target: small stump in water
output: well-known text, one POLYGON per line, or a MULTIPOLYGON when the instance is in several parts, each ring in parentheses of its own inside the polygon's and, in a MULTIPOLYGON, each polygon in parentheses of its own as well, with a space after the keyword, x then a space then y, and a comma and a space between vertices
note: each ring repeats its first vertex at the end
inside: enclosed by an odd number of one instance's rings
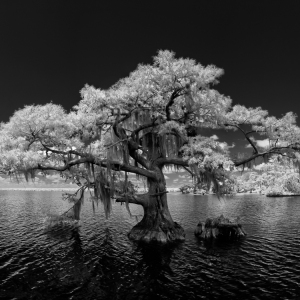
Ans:
POLYGON ((239 222, 239 218, 235 221, 231 221, 227 218, 225 218, 222 214, 220 217, 213 219, 208 218, 205 223, 199 222, 194 232, 195 236, 205 239, 209 239, 214 238, 212 239, 221 238, 225 239, 234 238, 239 238, 246 235, 245 231, 242 229, 242 225, 239 222))

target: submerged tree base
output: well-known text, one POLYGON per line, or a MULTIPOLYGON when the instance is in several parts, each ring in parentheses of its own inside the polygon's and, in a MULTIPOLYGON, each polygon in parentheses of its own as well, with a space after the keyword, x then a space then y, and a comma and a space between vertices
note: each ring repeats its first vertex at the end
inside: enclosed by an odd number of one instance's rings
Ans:
POLYGON ((175 221, 172 227, 164 228, 164 226, 160 226, 157 228, 145 228, 142 224, 138 224, 132 228, 128 235, 129 239, 135 241, 139 241, 148 243, 153 242, 158 242, 164 244, 183 241, 185 240, 185 234, 183 228, 177 223, 175 221))
POLYGON ((226 219, 222 214, 221 216, 214 219, 212 219, 208 218, 205 223, 199 222, 196 228, 194 233, 197 237, 205 239, 217 239, 221 238, 225 239, 238 238, 245 236, 246 234, 238 220, 234 221, 230 221, 227 217, 226 219))

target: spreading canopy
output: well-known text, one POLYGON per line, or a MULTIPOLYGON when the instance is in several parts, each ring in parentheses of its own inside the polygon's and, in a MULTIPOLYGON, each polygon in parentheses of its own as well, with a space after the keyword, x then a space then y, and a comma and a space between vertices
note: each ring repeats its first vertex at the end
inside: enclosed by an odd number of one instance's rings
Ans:
POLYGON ((7 123, 1 125, 0 146, 0 171, 7 174, 28 173, 33 174, 35 170, 45 171, 50 170, 61 172, 65 176, 86 187, 94 187, 95 199, 100 198, 105 204, 107 215, 110 210, 110 198, 118 196, 120 200, 145 205, 145 196, 134 195, 134 189, 129 188, 128 172, 147 178, 149 186, 148 196, 160 195, 167 191, 161 169, 170 165, 184 168, 200 180, 208 179, 216 185, 226 177, 226 171, 233 167, 245 164, 261 156, 284 153, 299 150, 299 130, 293 113, 288 113, 280 119, 268 116, 268 112, 259 108, 246 108, 240 105, 233 106, 230 98, 223 95, 213 88, 224 71, 212 65, 205 67, 191 59, 176 58, 174 53, 169 51, 159 51, 152 65, 140 65, 127 77, 120 80, 109 89, 103 90, 87 85, 81 91, 81 100, 69 114, 61 106, 51 103, 44 105, 32 105, 16 111, 7 123), (203 127, 214 129, 227 129, 240 130, 253 149, 251 156, 233 162, 225 143, 220 143, 211 138, 201 136, 198 129, 203 127), (257 133, 264 136, 270 140, 270 148, 261 150, 257 145, 252 135, 257 133), (155 182, 155 188, 150 186, 155 182))

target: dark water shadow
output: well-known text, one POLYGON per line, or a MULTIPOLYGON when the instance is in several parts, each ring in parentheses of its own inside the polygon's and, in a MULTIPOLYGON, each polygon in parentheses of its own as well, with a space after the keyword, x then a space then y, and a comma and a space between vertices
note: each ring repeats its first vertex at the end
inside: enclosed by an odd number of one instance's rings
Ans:
MULTIPOLYGON (((115 245, 114 235, 109 228, 105 228, 103 233, 101 236, 101 240, 97 247, 97 252, 91 257, 85 257, 86 261, 84 265, 85 276, 82 276, 81 284, 69 292, 62 295, 66 299, 111 299, 117 289, 117 284, 119 280, 118 269, 121 264, 121 259, 118 250, 119 250, 115 245)), ((76 237, 73 237, 75 242, 76 237)))
POLYGON ((161 278, 163 278, 167 275, 173 276, 174 272, 171 266, 172 260, 175 255, 175 252, 180 251, 184 247, 184 243, 176 243, 168 245, 157 243, 152 243, 148 244, 142 243, 137 243, 135 247, 133 254, 138 258, 135 268, 140 276, 144 278, 145 281, 153 281, 155 282, 161 278))
POLYGON ((45 235, 49 238, 54 240, 65 241, 69 240, 75 237, 76 238, 77 238, 77 234, 79 234, 79 227, 75 227, 71 225, 56 225, 49 229, 46 229, 43 234, 44 235, 45 235))
POLYGON ((210 239, 207 240, 196 237, 195 238, 196 243, 199 247, 204 248, 204 253, 209 254, 217 253, 221 253, 224 255, 236 252, 240 250, 244 244, 246 239, 246 237, 242 237, 237 239, 235 238, 230 239, 226 238, 210 239))

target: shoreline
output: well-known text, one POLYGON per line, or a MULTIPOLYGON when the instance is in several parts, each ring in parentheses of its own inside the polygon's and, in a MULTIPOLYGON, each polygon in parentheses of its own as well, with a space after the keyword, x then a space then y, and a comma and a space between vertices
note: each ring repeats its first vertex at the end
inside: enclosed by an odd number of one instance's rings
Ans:
MULTIPOLYGON (((70 190, 74 191, 78 190, 79 187, 43 187, 31 186, 25 187, 26 186, 21 187, 21 186, 19 187, 0 187, 0 191, 3 190, 3 191, 6 190, 25 191, 25 190, 32 191, 63 191, 70 190)), ((180 193, 180 191, 177 191, 173 189, 168 190, 167 188, 169 194, 170 193, 180 193)), ((141 192, 145 193, 145 190, 142 190, 142 189, 137 192, 141 192)))
POLYGON ((2 187, 1 186, 0 191, 6 191, 4 190, 13 191, 75 191, 79 189, 77 188, 67 188, 53 187, 49 188, 45 187, 22 187, 18 188, 14 187, 2 187))
MULTIPOLYGON (((62 192, 67 191, 77 191, 79 187, 0 187, 0 191, 54 191, 58 192, 58 191, 62 192)), ((259 193, 236 193, 232 194, 226 194, 222 196, 234 196, 255 195, 259 195, 267 197, 291 197, 300 196, 300 194, 291 194, 275 195, 271 195, 259 193)), ((216 195, 214 194, 200 194, 188 193, 184 194, 171 188, 167 189, 169 194, 179 194, 186 195, 199 196, 203 196, 216 195)), ((143 192, 145 192, 144 189, 143 192)))
MULTIPOLYGON (((31 191, 57 191, 76 190, 74 191, 78 190, 79 187, 33 187, 26 187, 22 186, 24 187, 0 187, 0 191, 3 190, 9 190, 22 191, 26 190, 31 191)), ((167 188, 168 193, 177 193, 185 195, 197 195, 202 196, 211 195, 215 195, 213 194, 208 194, 186 193, 182 193, 171 188, 169 189, 167 188)), ((236 193, 232 194, 227 194, 223 196, 243 195, 248 195, 255 194, 262 195, 264 194, 256 193, 236 193)), ((139 190, 139 192, 146 192, 143 190, 139 190)))

